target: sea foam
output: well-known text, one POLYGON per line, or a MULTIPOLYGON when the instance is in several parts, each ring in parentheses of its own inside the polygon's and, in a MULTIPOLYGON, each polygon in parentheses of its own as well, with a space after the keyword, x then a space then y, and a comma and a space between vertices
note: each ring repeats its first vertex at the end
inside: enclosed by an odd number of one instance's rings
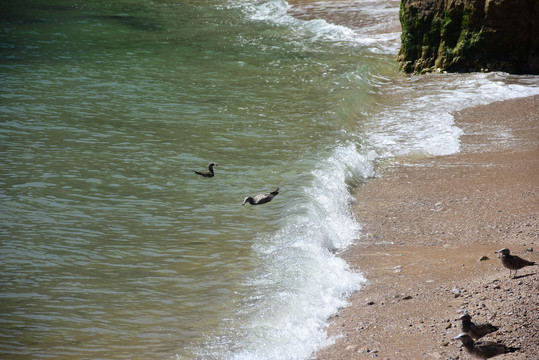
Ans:
POLYGON ((539 94, 539 83, 536 78, 498 73, 476 73, 474 74, 435 74, 431 75, 394 78, 378 84, 378 91, 383 96, 400 99, 399 101, 383 108, 381 112, 373 116, 369 121, 373 126, 367 135, 374 148, 382 155, 388 157, 411 154, 448 155, 460 151, 460 137, 464 133, 454 122, 454 113, 469 107, 500 101, 539 94))
POLYGON ((350 205, 352 199, 348 183, 373 176, 373 166, 374 152, 363 153, 353 143, 336 146, 330 156, 312 171, 313 179, 311 187, 307 188, 301 201, 291 204, 287 210, 286 225, 267 239, 260 239, 254 247, 261 260, 261 267, 247 280, 252 292, 242 305, 239 327, 242 334, 238 351, 229 357, 233 359, 296 359, 307 358, 320 346, 331 342, 325 331, 326 319, 346 304, 345 297, 352 292, 359 290, 365 279, 360 273, 351 270, 346 262, 335 254, 351 244, 360 230, 360 225, 351 214, 350 205))
MULTIPOLYGON (((314 41, 328 41, 336 43, 334 44, 342 43, 348 46, 352 46, 356 45, 368 48, 375 53, 393 54, 397 51, 400 37, 400 33, 392 32, 372 34, 372 31, 362 32, 342 25, 334 24, 323 19, 317 19, 307 20, 297 19, 288 12, 291 7, 285 0, 268 0, 254 3, 248 2, 243 2, 237 3, 233 6, 240 6, 246 15, 254 21, 263 21, 275 24, 281 26, 285 26, 297 34, 298 39, 314 41)), ((388 8, 381 2, 374 2, 368 10, 370 14, 383 13, 389 11, 394 12, 399 10, 388 8)))

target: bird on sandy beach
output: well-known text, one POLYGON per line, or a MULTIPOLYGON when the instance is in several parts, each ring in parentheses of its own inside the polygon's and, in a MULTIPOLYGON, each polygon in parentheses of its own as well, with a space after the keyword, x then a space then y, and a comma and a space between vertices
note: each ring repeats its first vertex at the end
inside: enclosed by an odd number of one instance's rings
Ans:
POLYGON ((212 162, 208 164, 208 170, 204 171, 199 171, 193 170, 196 174, 209 178, 214 176, 214 172, 213 167, 218 165, 212 162))
POLYGON ((510 278, 511 276, 512 270, 516 270, 514 276, 516 276, 518 270, 524 267, 528 266, 537 265, 537 263, 526 260, 514 255, 510 255, 510 249, 504 248, 494 253, 501 253, 501 259, 502 265, 510 270, 510 278))
POLYGON ((479 339, 482 337, 499 329, 500 328, 489 323, 476 323, 471 321, 471 316, 468 314, 464 314, 457 320, 461 320, 461 331, 470 335, 475 340, 479 339))
POLYGON ((503 354, 517 351, 519 348, 512 347, 508 347, 503 344, 495 342, 489 341, 484 341, 474 342, 470 335, 462 333, 452 340, 460 340, 470 355, 477 358, 482 359, 487 359, 503 354))
POLYGON ((279 188, 278 187, 275 191, 268 193, 256 195, 254 198, 249 196, 245 198, 242 204, 243 205, 247 204, 245 203, 249 203, 252 205, 256 205, 263 204, 269 202, 277 195, 278 195, 279 188))

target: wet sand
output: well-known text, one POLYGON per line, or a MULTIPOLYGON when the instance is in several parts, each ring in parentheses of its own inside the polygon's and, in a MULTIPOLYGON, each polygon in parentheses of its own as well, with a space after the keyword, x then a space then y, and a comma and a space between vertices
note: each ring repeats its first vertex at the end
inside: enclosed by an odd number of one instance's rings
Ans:
POLYGON ((459 154, 441 157, 401 159, 398 164, 386 165, 379 169, 379 177, 358 188, 355 194, 354 214, 363 227, 358 243, 340 255, 352 266, 364 274, 369 282, 349 299, 350 304, 329 321, 328 333, 335 338, 335 343, 312 356, 317 359, 467 359, 471 358, 453 338, 460 333, 458 316, 467 311, 475 321, 488 322, 500 326, 500 330, 483 338, 522 348, 518 352, 499 356, 495 359, 539 359, 539 265, 519 270, 517 279, 509 279, 509 269, 503 268, 495 251, 507 246, 514 254, 539 263, 539 96, 535 96, 470 108, 455 114, 456 124, 466 132, 461 138, 462 145, 459 154))

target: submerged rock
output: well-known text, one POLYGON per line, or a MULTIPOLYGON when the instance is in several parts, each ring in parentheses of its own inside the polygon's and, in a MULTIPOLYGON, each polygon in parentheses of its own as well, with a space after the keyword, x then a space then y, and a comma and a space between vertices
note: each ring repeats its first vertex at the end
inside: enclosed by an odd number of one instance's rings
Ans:
POLYGON ((476 71, 503 71, 511 73, 520 73, 539 74, 539 10, 539 1, 533 0, 402 0, 399 14, 402 27, 401 46, 398 59, 401 70, 410 73, 419 73, 433 71, 465 72, 476 71))

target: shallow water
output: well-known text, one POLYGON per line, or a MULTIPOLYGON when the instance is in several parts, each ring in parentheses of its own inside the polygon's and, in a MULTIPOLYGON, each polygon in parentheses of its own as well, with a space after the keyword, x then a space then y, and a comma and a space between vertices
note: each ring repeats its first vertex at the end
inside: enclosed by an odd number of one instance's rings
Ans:
POLYGON ((352 218, 350 189, 373 177, 377 159, 413 153, 444 154, 458 151, 460 131, 452 122, 451 112, 471 105, 539 93, 539 78, 499 74, 439 75, 416 77, 398 75, 394 59, 398 46, 398 2, 358 1, 300 3, 293 7, 282 1, 253 2, 195 1, 88 1, 84 3, 29 1, 1 4, 0 59, 0 134, 2 141, 0 204, 0 329, 2 358, 119 358, 303 359, 328 341, 324 329, 327 318, 345 303, 346 294, 359 289, 364 279, 335 254, 359 238, 361 219, 352 218), (279 186, 281 194, 264 206, 240 206, 245 196, 271 191, 279 186), (191 171, 204 169, 210 161, 217 162, 215 178, 203 179, 191 171))

